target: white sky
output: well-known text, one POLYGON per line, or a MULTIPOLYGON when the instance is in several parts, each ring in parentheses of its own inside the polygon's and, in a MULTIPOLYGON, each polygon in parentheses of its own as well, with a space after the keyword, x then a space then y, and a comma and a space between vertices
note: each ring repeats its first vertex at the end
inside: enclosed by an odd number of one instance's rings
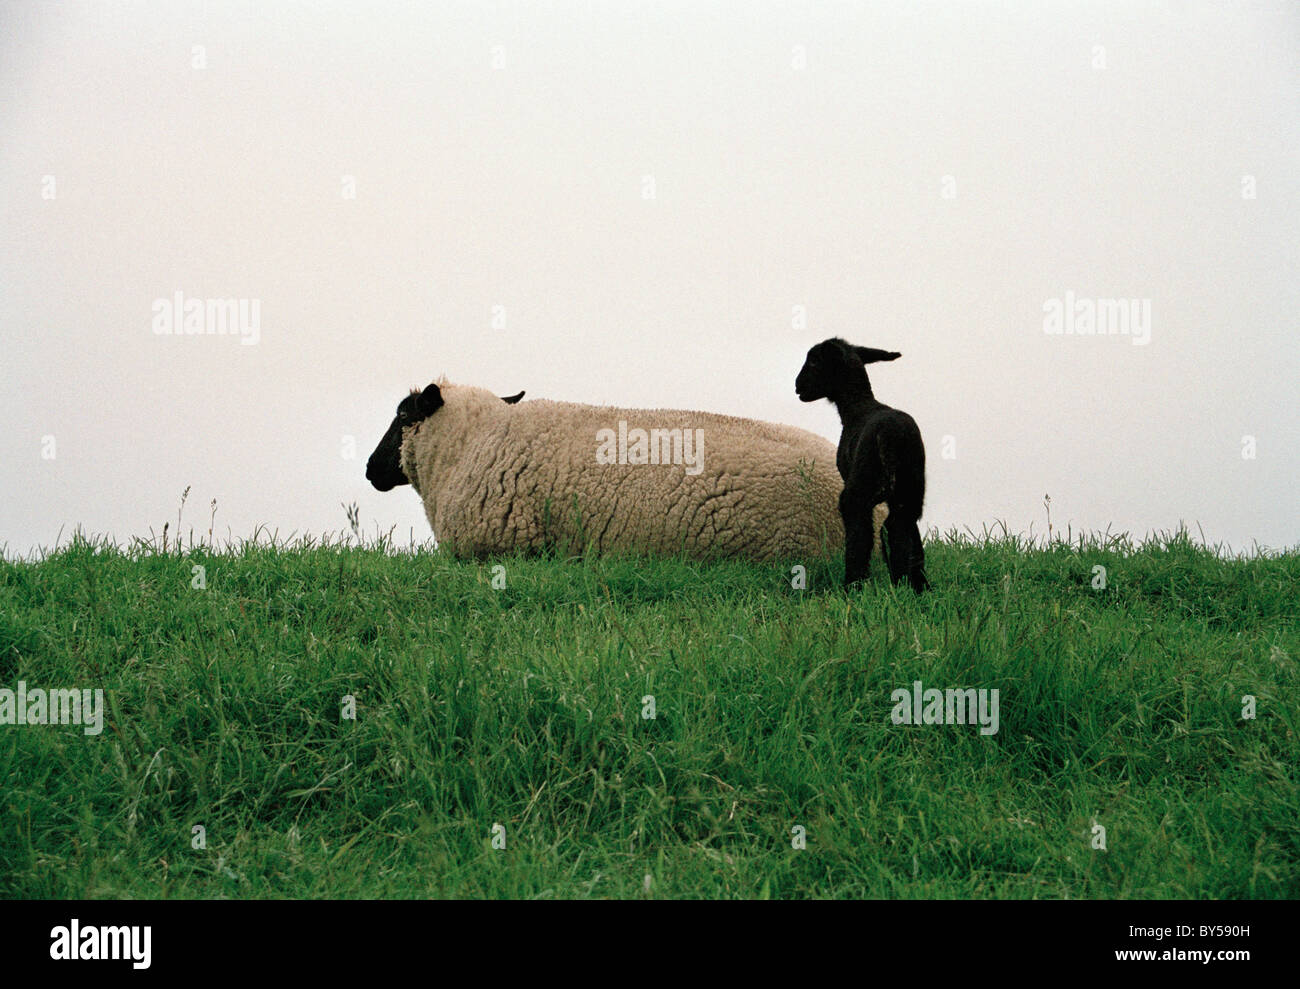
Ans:
POLYGON ((801 405, 792 386, 807 347, 829 335, 904 352, 900 361, 871 368, 876 395, 918 419, 929 455, 925 526, 1044 530, 1043 494, 1049 492, 1054 526, 1146 532, 1187 524, 1235 547, 1299 545, 1300 6, 1293 3, 920 3, 199 4, 0 4, 0 334, 4 363, 0 544, 15 556, 80 526, 124 540, 172 520, 187 484, 186 525, 206 532, 213 497, 219 534, 337 530, 347 524, 340 503, 358 501, 363 525, 429 536, 417 496, 407 487, 380 495, 364 481, 364 463, 406 390, 440 376, 534 398, 701 409, 801 425, 835 440, 839 423, 829 404, 801 405), (175 293, 259 300, 260 342, 153 334, 153 302, 175 293), (1066 295, 1151 300, 1151 339, 1045 335, 1043 304, 1066 295), (794 306, 807 307, 807 329, 791 326, 794 306), (343 198, 343 176, 355 176, 356 199, 343 198))

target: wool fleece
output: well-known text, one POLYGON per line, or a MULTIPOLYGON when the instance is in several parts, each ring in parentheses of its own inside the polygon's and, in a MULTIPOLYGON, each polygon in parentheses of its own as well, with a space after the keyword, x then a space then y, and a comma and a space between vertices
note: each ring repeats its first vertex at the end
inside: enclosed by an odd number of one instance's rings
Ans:
POLYGON ((632 409, 539 400, 508 404, 487 389, 438 382, 444 405, 402 434, 401 469, 420 496, 438 544, 458 556, 479 557, 549 546, 566 553, 678 555, 699 559, 734 557, 756 560, 805 560, 839 551, 845 538, 837 502, 842 486, 836 466, 836 447, 806 430, 754 420, 688 410, 632 409))

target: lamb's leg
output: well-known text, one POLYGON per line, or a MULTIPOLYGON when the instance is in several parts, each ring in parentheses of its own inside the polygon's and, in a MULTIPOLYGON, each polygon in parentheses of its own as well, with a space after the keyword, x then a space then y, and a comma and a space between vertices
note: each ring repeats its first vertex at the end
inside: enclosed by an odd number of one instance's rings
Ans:
POLYGON ((840 508, 845 530, 845 585, 846 589, 856 582, 864 580, 868 577, 874 538, 870 504, 865 504, 846 488, 840 495, 840 508))
POLYGON ((888 552, 891 580, 896 585, 906 576, 917 594, 929 587, 924 572, 924 550, 916 520, 903 518, 899 514, 886 523, 888 552))
POLYGON ((888 563, 891 583, 898 584, 906 574, 911 551, 910 544, 910 537, 907 531, 907 524, 896 514, 893 519, 887 520, 884 529, 885 556, 888 563))
POLYGON ((914 519, 910 524, 910 528, 912 548, 908 572, 911 585, 914 591, 919 594, 929 588, 929 583, 924 571, 924 549, 917 523, 914 519))

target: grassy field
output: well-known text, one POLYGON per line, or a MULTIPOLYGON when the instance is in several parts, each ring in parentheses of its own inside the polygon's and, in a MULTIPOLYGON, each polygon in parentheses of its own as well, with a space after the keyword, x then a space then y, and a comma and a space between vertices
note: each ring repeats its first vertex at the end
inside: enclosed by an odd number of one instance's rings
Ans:
POLYGON ((100 736, 71 725, 0 725, 0 895, 7 897, 1028 897, 1300 897, 1299 554, 1226 561, 1177 535, 1136 546, 1121 538, 1033 547, 1013 538, 931 541, 926 549, 934 592, 919 599, 878 579, 847 596, 837 586, 840 562, 810 565, 807 590, 792 589, 790 567, 672 561, 514 559, 478 564, 357 545, 245 545, 220 552, 121 548, 80 538, 38 562, 0 562, 0 688, 103 688, 107 711, 100 736), (967 724, 894 725, 892 692, 923 686, 999 690, 998 732, 967 724), (1255 697, 1255 718, 1243 717, 1243 695, 1255 697))

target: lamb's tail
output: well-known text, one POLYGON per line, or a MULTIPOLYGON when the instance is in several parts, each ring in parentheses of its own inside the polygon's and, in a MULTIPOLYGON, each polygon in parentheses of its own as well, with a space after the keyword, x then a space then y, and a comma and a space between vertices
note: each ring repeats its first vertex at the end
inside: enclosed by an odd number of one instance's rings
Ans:
POLYGON ((878 451, 886 482, 885 496, 891 507, 891 513, 913 520, 918 519, 922 513, 925 491, 925 464, 924 449, 918 429, 911 420, 895 422, 877 432, 878 451))

